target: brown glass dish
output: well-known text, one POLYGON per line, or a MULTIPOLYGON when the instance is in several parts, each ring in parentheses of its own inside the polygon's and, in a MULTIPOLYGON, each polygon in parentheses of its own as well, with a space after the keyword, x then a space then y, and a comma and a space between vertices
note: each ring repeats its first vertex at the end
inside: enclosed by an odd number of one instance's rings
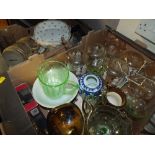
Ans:
POLYGON ((57 107, 51 110, 48 115, 47 118, 47 122, 48 130, 49 134, 56 135, 78 135, 82 134, 83 130, 83 123, 84 123, 82 114, 80 110, 75 104, 69 103, 70 104, 65 104, 57 107))

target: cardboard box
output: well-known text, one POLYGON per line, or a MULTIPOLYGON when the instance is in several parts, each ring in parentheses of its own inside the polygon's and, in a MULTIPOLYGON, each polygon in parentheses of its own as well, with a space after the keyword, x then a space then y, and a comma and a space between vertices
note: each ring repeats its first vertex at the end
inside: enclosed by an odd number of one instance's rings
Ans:
MULTIPOLYGON (((64 61, 66 52, 64 48, 60 48, 62 49, 57 50, 57 53, 59 53, 59 54, 53 53, 55 52, 50 52, 42 54, 35 54, 29 57, 28 60, 25 61, 21 63, 16 65, 9 68, 8 73, 14 85, 15 86, 21 83, 25 82, 31 86, 34 82, 36 78, 37 72, 37 70, 40 64, 44 62, 46 60, 50 58, 54 59, 55 60, 64 61)), ((67 57, 66 58, 67 60, 67 57)))
MULTIPOLYGON (((14 85, 16 85, 22 82, 25 82, 31 85, 33 85, 33 83, 36 78, 37 69, 41 63, 50 58, 54 60, 62 61, 64 62, 68 60, 67 56, 69 52, 72 52, 76 50, 81 50, 79 51, 83 52, 83 56, 86 63, 88 60, 88 49, 96 44, 101 44, 106 46, 111 43, 116 45, 120 50, 122 52, 127 50, 131 50, 142 55, 146 60, 150 62, 154 61, 154 57, 150 57, 150 53, 145 52, 145 50, 134 43, 129 41, 125 38, 118 34, 113 33, 111 30, 99 30, 97 31, 90 31, 87 36, 83 37, 81 41, 78 46, 72 48, 66 51, 67 50, 61 49, 62 50, 60 54, 56 54, 53 56, 50 55, 46 56, 42 54, 40 55, 36 54, 31 57, 26 61, 9 69, 9 71, 8 72, 11 78, 14 85)), ((135 134, 139 134, 149 119, 149 118, 154 110, 155 110, 155 106, 152 107, 150 111, 150 115, 147 116, 149 117, 142 119, 144 120, 133 121, 134 133, 135 134)), ((155 97, 150 101, 152 105, 154 105, 155 101, 155 97)))

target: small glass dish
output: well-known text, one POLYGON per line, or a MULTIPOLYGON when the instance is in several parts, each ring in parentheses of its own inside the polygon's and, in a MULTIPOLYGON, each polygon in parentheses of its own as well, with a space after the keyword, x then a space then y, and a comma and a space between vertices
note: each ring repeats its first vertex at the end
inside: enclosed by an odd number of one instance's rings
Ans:
POLYGON ((121 112, 115 108, 111 107, 112 106, 102 105, 98 105, 92 112, 89 116, 89 118, 87 121, 87 134, 94 135, 125 135, 132 134, 132 121, 128 118, 126 114, 121 112))

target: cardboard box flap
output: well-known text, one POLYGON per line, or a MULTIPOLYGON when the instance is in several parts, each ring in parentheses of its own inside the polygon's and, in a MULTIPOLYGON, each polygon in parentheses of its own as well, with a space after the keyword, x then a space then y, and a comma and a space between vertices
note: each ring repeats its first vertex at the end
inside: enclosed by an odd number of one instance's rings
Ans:
POLYGON ((13 67, 10 67, 8 72, 10 77, 11 78, 14 85, 17 85, 23 82, 25 82, 29 84, 30 85, 32 85, 36 78, 37 71, 38 67, 44 60, 44 56, 42 54, 38 55, 40 54, 36 54, 32 56, 28 58, 28 60, 13 67))

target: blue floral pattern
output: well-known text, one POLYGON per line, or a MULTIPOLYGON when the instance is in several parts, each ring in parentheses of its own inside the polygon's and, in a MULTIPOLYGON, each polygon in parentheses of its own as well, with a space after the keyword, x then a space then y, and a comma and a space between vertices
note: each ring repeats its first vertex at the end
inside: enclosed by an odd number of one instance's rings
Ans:
POLYGON ((104 83, 103 85, 103 80, 98 76, 94 74, 88 73, 85 74, 79 78, 79 84, 80 88, 79 93, 85 93, 87 95, 99 95, 101 92, 101 88, 102 90, 104 83), (92 88, 91 88, 88 86, 87 86, 85 82, 88 77, 91 78, 92 77, 96 79, 97 80, 97 84, 96 87, 92 88))

